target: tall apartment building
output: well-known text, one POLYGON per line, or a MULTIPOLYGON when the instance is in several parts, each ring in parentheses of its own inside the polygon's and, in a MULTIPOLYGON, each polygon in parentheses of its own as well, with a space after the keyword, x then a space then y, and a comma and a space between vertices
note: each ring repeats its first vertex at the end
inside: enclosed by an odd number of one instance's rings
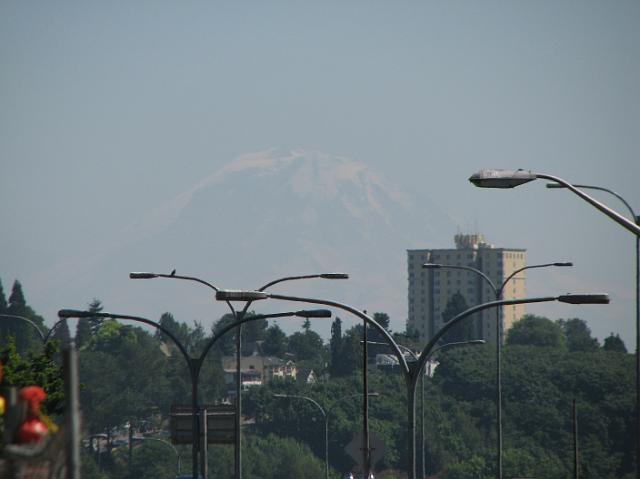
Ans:
MULTIPOLYGON (((407 330, 417 332, 423 345, 444 325, 442 315, 451 297, 457 292, 461 293, 469 307, 486 302, 495 300, 495 293, 481 276, 470 271, 443 268, 437 269, 423 269, 422 263, 437 263, 445 265, 468 266, 478 269, 487 275, 497 287, 514 271, 525 266, 526 249, 498 248, 485 242, 483 236, 478 234, 471 235, 457 234, 455 238, 455 249, 424 249, 408 250, 408 317, 407 330)), ((496 332, 496 308, 475 313, 473 322, 477 338, 495 342, 496 332)), ((503 299, 523 298, 525 291, 524 271, 509 281, 503 292, 503 299)), ((502 306, 503 327, 505 334, 512 324, 525 315, 524 305, 502 306)))

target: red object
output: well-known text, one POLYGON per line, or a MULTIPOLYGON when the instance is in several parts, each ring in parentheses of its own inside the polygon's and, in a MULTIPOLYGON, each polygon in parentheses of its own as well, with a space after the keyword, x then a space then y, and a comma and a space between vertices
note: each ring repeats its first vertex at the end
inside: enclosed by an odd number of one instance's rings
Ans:
POLYGON ((19 444, 38 442, 48 435, 48 429, 45 423, 39 419, 40 413, 40 403, 46 398, 46 394, 42 388, 38 386, 30 386, 20 389, 19 398, 27 403, 28 408, 27 413, 27 418, 18 428, 16 439, 19 444))
POLYGON ((19 444, 23 444, 39 442, 48 435, 48 429, 44 422, 37 418, 29 418, 22 423, 19 428, 17 434, 17 441, 19 444))

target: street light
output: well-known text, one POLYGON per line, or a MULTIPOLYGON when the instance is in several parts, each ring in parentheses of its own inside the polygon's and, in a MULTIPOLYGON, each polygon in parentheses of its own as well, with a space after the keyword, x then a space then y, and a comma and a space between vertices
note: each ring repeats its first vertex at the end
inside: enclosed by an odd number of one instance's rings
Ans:
POLYGON ((521 170, 510 170, 490 169, 488 170, 482 170, 472 175, 469 179, 470 182, 479 187, 486 188, 513 188, 522 184, 538 179, 546 179, 561 185, 574 193, 631 232, 637 236, 640 236, 640 227, 636 224, 592 197, 583 192, 574 185, 561 178, 546 174, 534 173, 530 171, 521 170))
MULTIPOLYGON (((636 426, 636 458, 640 458, 640 236, 636 236, 636 241, 636 426)), ((637 225, 640 225, 640 218, 628 202, 618 193, 608 188, 592 185, 574 184, 574 188, 588 189, 602 191, 612 195, 622 202, 629 212, 637 225)), ((566 188, 563 184, 551 183, 545 186, 552 189, 566 188)), ((636 467, 636 477, 640 479, 640 465, 636 467)))
POLYGON ((48 337, 48 333, 45 335, 37 324, 32 320, 26 317, 18 315, 8 314, 0 314, 0 317, 15 319, 21 320, 31 325, 37 332, 44 345, 48 337))
MULTIPOLYGON (((502 457, 503 445, 502 414, 502 384, 501 363, 503 332, 503 324, 501 316, 501 308, 496 308, 496 404, 497 442, 496 446, 497 478, 502 479, 503 471, 502 457)), ((502 299, 505 286, 519 273, 528 269, 551 267, 569 267, 574 265, 570 262, 555 262, 525 266, 515 270, 498 286, 490 279, 488 275, 476 268, 470 266, 430 263, 426 263, 421 266, 425 269, 455 269, 468 271, 478 275, 487 283, 492 290, 496 300, 502 299)))
MULTIPOLYGON (((549 180, 558 185, 569 190, 615 221, 624 228, 636 235, 637 249, 640 249, 640 222, 638 217, 625 200, 618 194, 608 189, 586 185, 574 185, 561 178, 550 175, 521 170, 512 171, 506 170, 482 170, 470 176, 469 181, 478 187, 495 188, 511 188, 539 178, 549 180), (578 188, 598 189, 612 194, 622 201, 630 210, 634 221, 630 220, 583 192, 578 188)), ((636 347, 636 451, 637 462, 640 464, 640 304, 640 275, 640 256, 637 256, 636 290, 637 300, 636 312, 637 316, 636 347)), ((640 479, 640 465, 636 465, 636 477, 640 479)))
MULTIPOLYGON (((421 456, 421 467, 422 471, 421 478, 426 478, 426 458, 424 418, 424 378, 425 374, 421 374, 420 382, 421 386, 420 406, 421 414, 421 428, 420 439, 422 453, 421 456)), ((487 343, 483 340, 467 340, 469 341, 452 342, 444 344, 434 349, 430 354, 431 357, 441 350, 453 347, 467 345, 479 345, 487 343)), ((414 351, 404 345, 398 344, 398 346, 401 350, 407 352, 412 357, 413 361, 418 361, 418 356, 414 351)), ((388 344, 386 343, 374 341, 366 341, 370 344, 388 346, 388 344)))
MULTIPOLYGON (((329 469, 328 434, 328 423, 329 417, 328 413, 331 409, 325 409, 315 400, 307 396, 282 394, 273 394, 273 397, 278 398, 294 398, 306 400, 310 402, 319 409, 324 418, 325 428, 325 475, 326 479, 329 479, 329 469)), ((339 402, 347 398, 362 396, 362 394, 352 394, 340 398, 333 404, 332 408, 339 402)), ((379 396, 379 393, 367 393, 367 396, 374 397, 379 396)))
POLYGON ((197 410, 198 406, 198 389, 199 375, 207 353, 216 342, 229 331, 244 323, 264 319, 290 317, 294 316, 308 318, 330 318, 332 313, 328 310, 305 310, 244 317, 224 327, 210 339, 199 356, 195 357, 190 356, 185 347, 171 331, 154 321, 142 317, 104 312, 96 312, 67 309, 58 311, 59 322, 69 318, 76 318, 81 319, 91 317, 98 317, 110 319, 136 321, 151 326, 159 330, 172 340, 178 348, 185 360, 189 370, 192 389, 191 397, 192 413, 192 473, 193 479, 197 479, 198 461, 198 439, 196 435, 198 428, 197 410))
MULTIPOLYGON (((363 312, 345 304, 333 301, 313 298, 307 298, 263 293, 263 300, 267 298, 288 301, 312 303, 338 308, 354 314, 378 331, 387 344, 391 347, 398 360, 404 376, 407 387, 408 438, 409 447, 408 456, 409 479, 416 479, 415 442, 415 398, 418 379, 429 355, 442 335, 461 320, 475 313, 488 308, 509 305, 556 301, 574 304, 609 304, 609 297, 605 294, 569 294, 557 296, 494 301, 472 307, 452 319, 443 326, 430 341, 424 349, 415 365, 409 366, 400 348, 387 331, 372 318, 363 312)), ((232 300, 243 301, 245 297, 255 297, 255 291, 233 291, 221 290, 216 293, 216 299, 220 301, 227 301, 232 300)))
MULTIPOLYGON (((235 474, 235 479, 241 479, 242 469, 241 428, 241 385, 242 381, 241 366, 241 348, 242 324, 238 324, 236 335, 236 401, 235 430, 234 464, 235 474)), ((237 312, 231 303, 232 299, 227 300, 226 302, 233 316, 236 320, 245 316, 252 302, 255 300, 263 299, 263 291, 276 284, 283 282, 306 279, 349 279, 349 274, 340 272, 331 272, 316 274, 289 276, 280 278, 265 284, 255 292, 255 297, 249 297, 252 295, 245 295, 243 301, 247 301, 241 312, 237 312)), ((131 272, 129 275, 130 279, 151 279, 160 278, 184 280, 196 282, 201 284, 217 292, 220 289, 211 283, 196 277, 179 275, 174 270, 169 274, 146 272, 131 272)), ((230 298, 234 296, 230 292, 230 298)))

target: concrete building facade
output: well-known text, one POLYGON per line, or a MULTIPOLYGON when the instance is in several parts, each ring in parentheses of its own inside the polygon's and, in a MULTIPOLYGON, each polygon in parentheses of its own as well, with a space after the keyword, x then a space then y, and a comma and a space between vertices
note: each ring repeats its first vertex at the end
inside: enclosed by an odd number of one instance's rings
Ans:
MULTIPOLYGON (((445 249, 422 249, 408 250, 408 315, 407 330, 417 333, 423 345, 444 325, 442 315, 451 297, 457 292, 461 294, 469 307, 486 302, 495 300, 495 293, 481 276, 473 272, 455 269, 424 269, 421 264, 428 263, 473 267, 485 273, 498 288, 511 273, 526 265, 526 250, 496 247, 486 242, 481 234, 468 235, 458 234, 454 236, 455 248, 445 249)), ((496 332, 496 309, 489 309, 474 315, 473 322, 476 338, 495 342, 496 332)), ((520 272, 508 282, 503 292, 503 299, 523 298, 525 294, 525 283, 524 272, 520 272)), ((505 334, 512 324, 522 317, 525 313, 524 305, 502 306, 501 312, 505 334)))

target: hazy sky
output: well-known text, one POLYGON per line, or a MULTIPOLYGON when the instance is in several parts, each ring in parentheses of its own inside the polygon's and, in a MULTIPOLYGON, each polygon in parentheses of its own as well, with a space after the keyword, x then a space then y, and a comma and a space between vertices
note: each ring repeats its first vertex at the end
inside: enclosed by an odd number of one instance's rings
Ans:
MULTIPOLYGON (((577 265, 570 271, 529 274, 528 293, 544 294, 574 290, 610 291, 614 305, 579 311, 558 307, 541 311, 556 317, 585 316, 599 338, 615 330, 633 347, 634 237, 568 192, 546 190, 542 182, 507 191, 480 190, 467 183, 470 174, 482 168, 525 168, 615 189, 640 211, 640 192, 637 185, 640 168, 640 7, 639 1, 397 2, 350 1, 286 2, 32 2, 4 0, 0 5, 0 273, 6 292, 15 278, 22 280, 29 303, 40 313, 52 306, 33 279, 39 271, 91 242, 121 234, 125 227, 241 154, 271 147, 298 147, 346 156, 365 163, 402 188, 422 188, 467 231, 481 231, 497 245, 527 248, 530 263, 572 259, 577 265)), ((78 306, 91 298, 78 298, 78 306)))

